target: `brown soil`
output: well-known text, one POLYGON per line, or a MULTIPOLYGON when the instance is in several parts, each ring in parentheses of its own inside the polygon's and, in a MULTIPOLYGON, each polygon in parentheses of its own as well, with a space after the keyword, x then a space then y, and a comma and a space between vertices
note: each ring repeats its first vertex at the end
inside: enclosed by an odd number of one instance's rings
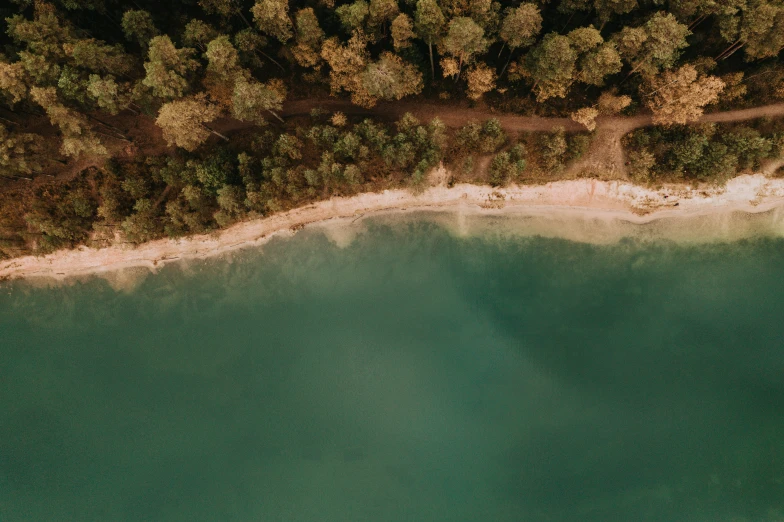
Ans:
MULTIPOLYGON (((314 107, 330 112, 339 111, 352 116, 366 115, 394 121, 408 111, 425 122, 437 116, 449 127, 459 127, 472 120, 482 121, 491 118, 497 118, 508 133, 550 131, 561 126, 568 132, 579 132, 585 128, 568 118, 552 118, 501 113, 485 108, 472 108, 453 104, 409 101, 383 102, 371 109, 359 107, 346 100, 322 98, 295 100, 285 103, 281 116, 288 118, 307 115, 314 107)), ((625 159, 621 138, 632 130, 653 124, 650 114, 631 117, 598 117, 591 147, 584 157, 566 172, 567 177, 589 175, 612 179, 626 178, 625 159)), ((150 156, 162 154, 169 150, 152 117, 125 112, 116 116, 100 116, 104 121, 123 132, 129 142, 109 136, 110 131, 97 123, 95 129, 101 133, 111 157, 127 158, 139 155, 150 156)), ((700 118, 701 122, 731 122, 766 117, 784 117, 784 102, 765 106, 707 114, 700 118)), ((66 180, 90 166, 101 167, 106 158, 85 158, 66 164, 52 164, 46 174, 66 180)), ((46 116, 34 116, 20 129, 56 139, 59 132, 47 122, 46 116)), ((254 125, 229 118, 222 118, 212 123, 211 128, 223 134, 230 134, 253 128, 254 125)))

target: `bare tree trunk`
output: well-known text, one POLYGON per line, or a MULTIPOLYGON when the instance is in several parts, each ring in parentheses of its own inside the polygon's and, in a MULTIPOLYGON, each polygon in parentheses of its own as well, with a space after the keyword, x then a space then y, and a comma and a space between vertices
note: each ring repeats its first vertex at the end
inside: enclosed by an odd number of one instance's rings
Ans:
MULTIPOLYGON (((285 69, 282 65, 267 54, 263 51, 259 50, 254 50, 254 52, 260 53, 281 69, 283 72, 285 69)), ((254 29, 254 28, 243 14, 241 9, 237 9, 237 13, 240 17, 250 29, 254 29)))
POLYGON ((574 12, 572 12, 572 14, 570 16, 567 20, 563 28, 562 28, 560 32, 563 32, 568 26, 574 16, 574 12))
POLYGON ((278 62, 266 53, 263 51, 259 50, 254 52, 258 52, 261 54, 273 63, 283 71, 285 71, 285 68, 278 62))
POLYGON ((431 70, 431 82, 435 82, 434 63, 433 56, 432 43, 432 39, 428 41, 431 70))
POLYGON ((205 126, 211 133, 219 137, 228 142, 229 140, 230 142, 229 138, 208 127, 205 126))
POLYGON ((513 55, 513 49, 510 53, 508 58, 498 77, 500 78, 505 72, 510 63, 511 59, 513 55))
POLYGON ((728 58, 733 54, 739 50, 744 46, 746 42, 743 42, 730 52, 722 57, 722 60, 726 60, 728 58))
POLYGON ((122 132, 122 130, 95 117, 89 114, 85 113, 88 118, 112 130, 128 142, 127 136, 122 132))
POLYGON ((285 123, 285 119, 284 121, 277 113, 270 109, 268 109, 268 113, 269 112, 278 119, 281 123, 285 123))
POLYGON ((689 24, 688 29, 691 30, 695 28, 706 19, 710 16, 710 13, 708 14, 701 15, 689 24))
POLYGON ((741 40, 740 38, 739 38, 729 46, 722 51, 715 59, 718 60, 720 59, 735 46, 742 41, 741 40))

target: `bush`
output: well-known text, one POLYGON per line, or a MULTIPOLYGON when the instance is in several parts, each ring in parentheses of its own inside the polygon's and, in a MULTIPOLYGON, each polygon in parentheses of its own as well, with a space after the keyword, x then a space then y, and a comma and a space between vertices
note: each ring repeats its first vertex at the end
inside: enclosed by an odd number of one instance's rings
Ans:
POLYGON ((522 174, 526 168, 525 149, 522 145, 518 144, 507 152, 502 152, 496 155, 491 162, 489 173, 490 179, 490 183, 494 186, 502 186, 507 184, 512 181, 517 180, 522 174))

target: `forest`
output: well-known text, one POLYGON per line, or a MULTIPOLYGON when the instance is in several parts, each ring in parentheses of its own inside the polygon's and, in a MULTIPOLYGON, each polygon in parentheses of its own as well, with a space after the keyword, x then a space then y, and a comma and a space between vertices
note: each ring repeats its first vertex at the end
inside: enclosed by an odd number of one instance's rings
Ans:
POLYGON ((673 181, 719 183, 784 155, 784 122, 775 114, 747 121, 706 124, 704 114, 784 103, 784 0, 544 0, 533 2, 478 0, 174 0, 163 2, 148 0, 13 0, 0 7, 0 259, 85 244, 97 247, 119 241, 134 243, 206 232, 332 196, 401 187, 422 191, 432 168, 443 162, 452 174, 449 183, 468 182, 500 186, 514 182, 538 182, 580 175, 603 175, 569 168, 589 151, 599 123, 646 117, 622 138, 626 161, 621 175, 643 184, 673 181), (510 114, 566 123, 518 132, 505 129, 501 116, 510 114))

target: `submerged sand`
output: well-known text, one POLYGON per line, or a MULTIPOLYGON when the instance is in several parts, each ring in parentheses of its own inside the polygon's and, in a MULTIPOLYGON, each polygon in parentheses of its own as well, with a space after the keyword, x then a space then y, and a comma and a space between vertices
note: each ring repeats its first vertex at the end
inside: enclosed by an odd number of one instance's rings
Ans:
POLYGON ((784 207, 784 179, 772 179, 758 174, 736 177, 721 188, 696 189, 680 185, 669 185, 655 190, 624 182, 587 179, 560 181, 537 186, 513 186, 502 188, 462 184, 451 187, 435 186, 418 195, 406 190, 392 190, 331 199, 264 218, 239 223, 220 232, 174 240, 159 240, 136 246, 121 244, 99 249, 83 247, 38 257, 28 256, 0 262, 0 279, 44 278, 60 280, 74 276, 106 274, 132 268, 155 270, 168 263, 188 259, 201 259, 264 243, 276 235, 290 234, 306 226, 321 226, 337 244, 348 243, 366 216, 383 214, 394 215, 428 210, 431 217, 461 235, 515 230, 516 234, 561 237, 576 241, 607 243, 632 235, 657 239, 690 240, 732 240, 757 234, 784 235, 784 215, 780 220, 778 209, 762 227, 748 223, 743 217, 784 207))

